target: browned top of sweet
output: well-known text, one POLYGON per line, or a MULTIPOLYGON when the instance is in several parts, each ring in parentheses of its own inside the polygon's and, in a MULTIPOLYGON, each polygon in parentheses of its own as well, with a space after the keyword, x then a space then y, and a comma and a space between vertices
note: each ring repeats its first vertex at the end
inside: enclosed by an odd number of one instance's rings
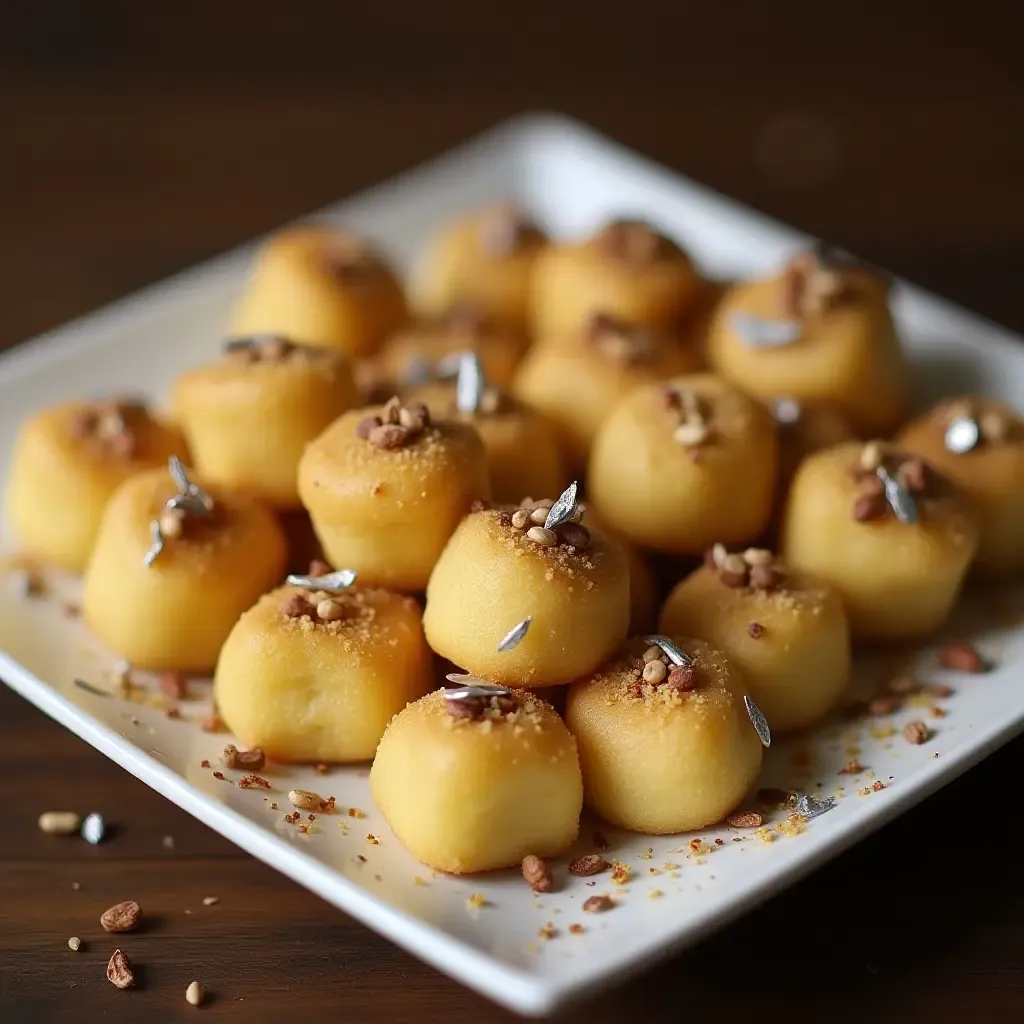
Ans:
POLYGON ((93 453, 126 462, 146 458, 147 437, 160 428, 143 401, 127 398, 112 398, 87 405, 79 406, 69 411, 67 422, 68 431, 72 437, 93 453))
POLYGON ((594 247, 602 256, 610 261, 637 269, 652 265, 663 260, 686 258, 679 247, 649 224, 642 221, 629 219, 616 219, 608 223, 598 231, 593 240, 594 247))

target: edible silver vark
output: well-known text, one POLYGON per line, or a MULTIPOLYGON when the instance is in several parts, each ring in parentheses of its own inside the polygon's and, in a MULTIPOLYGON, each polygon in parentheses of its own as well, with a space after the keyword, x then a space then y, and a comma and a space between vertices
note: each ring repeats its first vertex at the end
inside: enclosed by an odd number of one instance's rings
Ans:
POLYGON ((883 483, 885 499, 898 519, 902 522, 911 525, 917 524, 919 515, 917 504, 913 497, 904 485, 881 465, 876 472, 883 483))
POLYGON ((474 413, 479 410, 485 388, 484 376, 479 358, 474 352, 465 352, 460 355, 456 387, 456 404, 459 411, 465 414, 474 413))
POLYGON ((944 443, 947 450, 955 454, 965 454, 971 451, 979 444, 981 437, 979 424, 973 418, 965 417, 953 420, 948 426, 944 435, 944 443))
POLYGON ((151 567, 155 561, 163 551, 165 542, 161 528, 158 520, 152 520, 150 524, 151 543, 149 548, 144 555, 143 561, 147 568, 151 567))
POLYGON ((544 525, 546 529, 553 530, 559 526, 573 519, 577 510, 577 495, 578 487, 575 480, 559 497, 554 503, 548 513, 544 525))
POLYGON ((766 748, 770 747, 771 741, 771 734, 769 726, 765 717, 757 705, 749 695, 744 695, 744 705, 749 718, 763 746, 766 748))
POLYGON ((792 425, 798 422, 802 414, 801 405, 794 399, 787 396, 778 396, 772 400, 771 407, 773 417, 780 425, 792 425))
POLYGON ((662 635, 653 635, 643 637, 644 642, 649 646, 658 646, 676 666, 692 667, 694 660, 670 638, 662 635))
POLYGON ((356 571, 349 569, 341 569, 321 576, 293 574, 287 576, 286 581, 289 585, 295 586, 307 591, 323 591, 327 593, 338 594, 342 593, 355 583, 357 576, 356 571))
POLYGON ((795 801, 795 811, 810 820, 830 810, 835 804, 835 797, 830 796, 820 799, 808 794, 803 794, 795 801))
POLYGON ((798 321, 760 317, 740 312, 735 312, 730 315, 731 325, 744 344, 752 348, 771 348, 782 347, 796 342, 801 336, 802 326, 798 321))
MULTIPOLYGON (((203 514, 212 511, 214 504, 212 497, 200 488, 189 476, 183 464, 177 456, 171 455, 168 461, 168 470, 178 489, 179 496, 196 499, 203 509, 203 514)), ((185 507, 184 511, 190 511, 189 507, 185 507)))
POLYGON ((515 648, 524 639, 528 632, 532 622, 532 614, 520 622, 509 631, 497 646, 497 652, 506 652, 515 648))
POLYGON ((109 698, 113 696, 110 692, 94 685, 85 680, 76 677, 73 681, 76 687, 95 696, 109 698))

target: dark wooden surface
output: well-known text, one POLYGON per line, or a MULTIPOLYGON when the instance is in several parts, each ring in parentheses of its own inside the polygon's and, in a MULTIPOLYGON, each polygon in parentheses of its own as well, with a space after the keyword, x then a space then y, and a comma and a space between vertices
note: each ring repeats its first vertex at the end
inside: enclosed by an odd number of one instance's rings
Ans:
MULTIPOLYGON (((528 109, 562 109, 739 199, 820 234, 1018 329, 1024 329, 1023 83, 1009 4, 966 4, 954 23, 932 3, 823 8, 821 3, 682 5, 669 17, 643 1, 622 9, 582 0, 518 6, 503 16, 480 3, 330 5, 291 4, 25 4, 0 15, 0 345, 12 344, 424 158, 503 117, 528 109)), ((492 1021, 511 1017, 416 961, 211 833, 12 695, 0 688, 0 1022, 191 1020, 182 993, 194 976, 212 991, 203 1018, 245 1021, 492 1021), (129 895, 145 905, 153 924, 131 941, 146 982, 137 992, 118 993, 103 978, 109 945, 96 926, 100 910, 129 895), (115 839, 97 849, 41 835, 34 824, 39 811, 64 805, 100 809, 119 826, 115 839), (76 955, 65 944, 73 933, 92 942, 76 955)), ((704 943, 564 1019, 615 1021, 703 1019, 729 1014, 795 1021, 1018 1020, 1024 1017, 1024 892, 1018 882, 1014 785, 1024 747, 1018 742, 806 882, 704 943)))

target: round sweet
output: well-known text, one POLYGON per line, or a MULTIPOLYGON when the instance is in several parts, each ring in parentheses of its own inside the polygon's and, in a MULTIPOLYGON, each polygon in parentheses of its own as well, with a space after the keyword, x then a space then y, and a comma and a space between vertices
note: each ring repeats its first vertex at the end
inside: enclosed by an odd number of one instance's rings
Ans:
POLYGON ((701 292, 701 281, 687 255, 676 245, 648 225, 633 221, 611 221, 592 238, 579 243, 548 246, 538 257, 534 266, 531 306, 532 333, 539 339, 572 335, 585 330, 594 313, 604 313, 635 325, 668 330, 677 329, 695 308, 701 292))
POLYGON ((555 430, 550 421, 531 407, 497 388, 485 389, 477 412, 461 413, 457 410, 455 382, 436 381, 408 391, 406 399, 425 402, 434 417, 459 420, 473 427, 481 438, 487 455, 492 497, 496 502, 517 504, 527 495, 560 493, 568 483, 555 430))
POLYGON ((177 380, 173 404, 188 441, 197 472, 210 483, 245 490, 281 509, 298 508, 297 469, 304 447, 345 410, 360 404, 349 364, 337 350, 299 346, 275 336, 235 344, 220 361, 188 371, 177 380))
POLYGON ((464 518, 435 566, 428 585, 424 629, 432 650, 474 675, 504 685, 550 686, 564 683, 593 670, 615 650, 626 635, 630 611, 629 572, 625 553, 617 544, 577 523, 567 524, 553 535, 526 520, 529 510, 481 509, 464 518), (533 619, 526 637, 513 649, 499 653, 496 648, 506 632, 530 615, 533 619))
POLYGON ((452 223, 432 240, 413 272, 410 289, 413 304, 419 314, 428 317, 441 315, 460 303, 468 301, 478 304, 497 320, 521 331, 525 325, 529 292, 535 259, 547 242, 545 235, 512 204, 500 204, 471 212, 452 223))
POLYGON ((382 590, 356 587, 336 596, 285 585, 265 595, 236 622, 221 651, 214 678, 214 698, 221 718, 246 747, 261 747, 269 757, 282 762, 352 762, 370 760, 389 721, 410 702, 432 689, 432 657, 423 637, 420 608, 414 599, 382 590))
POLYGON ((22 552, 33 559, 77 574, 84 570, 94 543, 104 508, 111 495, 124 480, 141 471, 165 465, 172 454, 187 459, 187 445, 179 429, 160 421, 136 401, 112 400, 98 403, 68 402, 42 411, 23 423, 14 445, 7 498, 11 526, 22 552))
POLYGON ((692 672, 684 672, 678 684, 667 667, 661 682, 644 682, 639 668, 646 644, 632 640, 627 651, 602 667, 597 673, 570 686, 566 705, 566 723, 578 742, 586 804, 609 823, 629 830, 655 835, 696 830, 719 822, 739 805, 759 775, 763 748, 744 707, 745 688, 740 675, 725 656, 700 640, 672 638, 693 660, 692 672))
POLYGON ((1006 404, 992 399, 972 395, 948 400, 908 424, 897 437, 902 449, 920 456, 955 483, 971 500, 979 516, 981 535, 974 566, 979 575, 992 579, 1010 577, 1024 569, 1024 423, 1018 413, 1006 404), (976 438, 974 446, 963 452, 964 443, 976 438), (949 448, 944 439, 952 426, 949 448))
POLYGON ((698 636, 723 653, 739 672, 774 732, 798 729, 814 724, 832 708, 848 684, 851 670, 849 627, 838 592, 805 574, 788 571, 765 550, 749 549, 746 561, 742 554, 729 555, 719 546, 715 551, 718 560, 695 570, 673 589, 661 610, 659 628, 663 635, 698 636))
POLYGON ((357 570, 361 583, 406 591, 422 591, 446 542, 474 501, 489 496, 488 466, 484 447, 475 431, 465 424, 448 420, 431 421, 425 406, 400 407, 395 399, 379 410, 365 409, 344 414, 307 446, 299 465, 299 491, 329 563, 357 570))
POLYGON ((734 546, 752 541, 767 525, 771 512, 777 462, 776 428, 768 410, 711 374, 675 378, 667 386, 645 385, 636 388, 617 404, 599 430, 589 462, 588 495, 603 520, 638 546, 672 553, 698 555, 717 541, 734 546))
POLYGON ((701 361, 696 349, 683 345, 676 336, 658 335, 602 316, 594 319, 585 332, 548 340, 533 346, 518 369, 513 386, 516 395, 543 413, 556 427, 565 457, 572 471, 579 473, 585 469, 590 451, 601 424, 618 401, 639 385, 667 379, 696 369, 701 361))
POLYGON ((517 866, 525 856, 555 857, 567 851, 578 835, 583 790, 575 741, 557 714, 544 702, 525 692, 501 703, 495 698, 471 709, 457 708, 460 713, 474 717, 454 717, 444 691, 435 692, 408 706, 390 723, 379 745, 370 774, 372 797, 397 837, 413 856, 436 870, 459 874, 517 866))
POLYGON ((896 428, 904 417, 907 401, 906 371, 888 305, 889 285, 878 275, 863 268, 826 266, 813 257, 800 256, 773 278, 736 284, 720 303, 709 331, 707 355, 713 369, 742 390, 767 400, 784 394, 800 402, 835 405, 847 412, 859 430, 869 434, 887 434, 896 428))
POLYGON ((412 386, 430 378, 445 357, 456 357, 463 352, 473 352, 478 356, 486 378, 497 387, 508 387, 527 347, 527 340, 522 331, 502 324, 482 312, 479 307, 464 305, 456 307, 440 318, 415 324, 397 332, 387 341, 375 362, 377 374, 400 388, 412 386))
POLYGON ((842 598, 855 639, 885 639, 923 636, 940 626, 949 614, 978 545, 979 532, 974 513, 963 496, 922 462, 872 441, 866 446, 853 441, 809 456, 796 471, 783 515, 783 557, 792 570, 810 573, 835 588, 842 598), (882 493, 882 481, 876 473, 880 461, 892 481, 902 481, 900 496, 909 497, 918 513, 917 523, 900 521, 882 493))
POLYGON ((178 536, 167 536, 163 550, 149 568, 143 560, 152 543, 152 522, 163 517, 166 503, 177 491, 166 470, 152 470, 131 477, 116 490, 105 510, 83 581, 82 614, 92 630, 105 645, 138 668, 204 673, 214 667, 221 647, 239 616, 282 577, 287 547, 276 517, 255 499, 217 488, 208 489, 216 504, 209 518, 191 515, 178 519, 178 536))
POLYGON ((402 287, 395 273, 367 243, 344 232, 324 227, 308 226, 288 229, 273 237, 259 253, 247 288, 237 305, 232 322, 232 335, 241 338, 265 334, 280 334, 300 344, 339 348, 353 357, 371 355, 387 337, 406 322, 408 315, 402 287))

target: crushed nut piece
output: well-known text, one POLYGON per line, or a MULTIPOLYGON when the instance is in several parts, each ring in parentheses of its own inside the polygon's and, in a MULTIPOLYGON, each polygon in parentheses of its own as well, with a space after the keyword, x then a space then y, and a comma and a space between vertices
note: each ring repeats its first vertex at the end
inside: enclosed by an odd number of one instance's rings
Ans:
POLYGON ((589 877, 605 871, 609 866, 607 861, 598 854, 589 854, 573 859, 569 865, 569 872, 573 875, 579 877, 589 877))
POLYGON ((906 724, 903 730, 903 734, 906 740, 912 744, 917 745, 925 743, 931 734, 929 727, 922 721, 918 720, 914 720, 906 724))
POLYGON ((51 811, 42 813, 38 820, 38 826, 43 833, 65 835, 77 833, 81 826, 81 817, 78 813, 70 811, 51 811))
POLYGON ((617 861, 613 861, 611 866, 612 870, 611 879, 614 884, 619 885, 625 885, 629 880, 632 873, 632 868, 627 864, 617 861))
POLYGON ((838 774, 845 775, 849 775, 860 774, 865 770, 864 767, 857 758, 852 758, 841 768, 839 770, 838 774))
POLYGON ((873 698, 868 704, 868 713, 874 716, 882 716, 890 714, 896 711, 900 706, 901 702, 897 697, 884 695, 873 698))
POLYGON ((549 867, 543 859, 535 855, 529 854, 522 859, 521 870, 524 878, 531 888, 536 892, 546 893, 551 891, 553 883, 552 875, 549 867))
POLYGON ((187 987, 185 995, 186 1001, 193 1006, 198 1006, 203 1003, 205 993, 202 985, 196 981, 192 981, 187 987))
POLYGON ((127 932, 135 930, 139 925, 142 919, 142 912, 138 902, 127 900, 117 904, 104 911, 100 918, 101 925, 106 932, 127 932))
POLYGON ((570 934, 576 935, 583 934, 585 930, 583 926, 577 923, 574 923, 569 926, 569 930, 570 934))
POLYGON ((642 675, 645 682, 655 685, 657 685, 664 681, 669 674, 668 670, 663 661, 658 660, 646 663, 643 670, 642 675))
POLYGON ((120 949, 116 949, 108 962, 106 973, 107 979, 116 987, 120 989, 129 989, 136 985, 131 963, 125 953, 120 949))
POLYGON ((696 677, 693 667, 689 665, 675 666, 668 674, 666 684, 669 688, 673 689, 679 692, 689 692, 695 689, 697 684, 696 677))
POLYGON ((532 541, 544 547, 554 547, 557 543, 557 536, 553 531, 541 526, 533 526, 527 531, 526 536, 532 541))
POLYGON ((614 908, 615 904, 614 900, 610 896, 604 895, 595 895, 588 898, 582 905, 582 911, 589 913, 599 913, 607 911, 614 908))
POLYGON ((205 896, 202 901, 204 906, 211 906, 216 905, 219 901, 219 897, 215 896, 205 896))
POLYGON ((166 696, 175 700, 188 699, 188 682, 186 676, 181 671, 169 671, 161 673, 159 680, 160 691, 166 696))
POLYGON ((294 807, 305 810, 314 810, 319 808, 321 801, 319 795, 307 790, 294 789, 288 792, 288 800, 294 807))
POLYGON ((753 621, 748 624, 748 635, 755 640, 759 639, 765 634, 765 628, 760 622, 753 621))
POLYGON ((943 644, 939 649, 938 658, 940 666, 947 669, 969 673, 980 673, 985 671, 986 665, 980 654, 974 646, 965 642, 943 644))
POLYGON ((68 947, 73 951, 79 951, 82 945, 81 940, 77 936, 73 936, 68 939, 68 947))
POLYGON ((761 814, 753 811, 738 811, 728 815, 725 819, 725 823, 730 826, 736 828, 756 828, 761 826, 763 822, 763 818, 761 814))
POLYGON ((254 772, 261 770, 265 766, 266 757, 264 752, 261 748, 257 747, 244 751, 240 750, 232 744, 227 744, 221 756, 221 761, 227 768, 254 772))

